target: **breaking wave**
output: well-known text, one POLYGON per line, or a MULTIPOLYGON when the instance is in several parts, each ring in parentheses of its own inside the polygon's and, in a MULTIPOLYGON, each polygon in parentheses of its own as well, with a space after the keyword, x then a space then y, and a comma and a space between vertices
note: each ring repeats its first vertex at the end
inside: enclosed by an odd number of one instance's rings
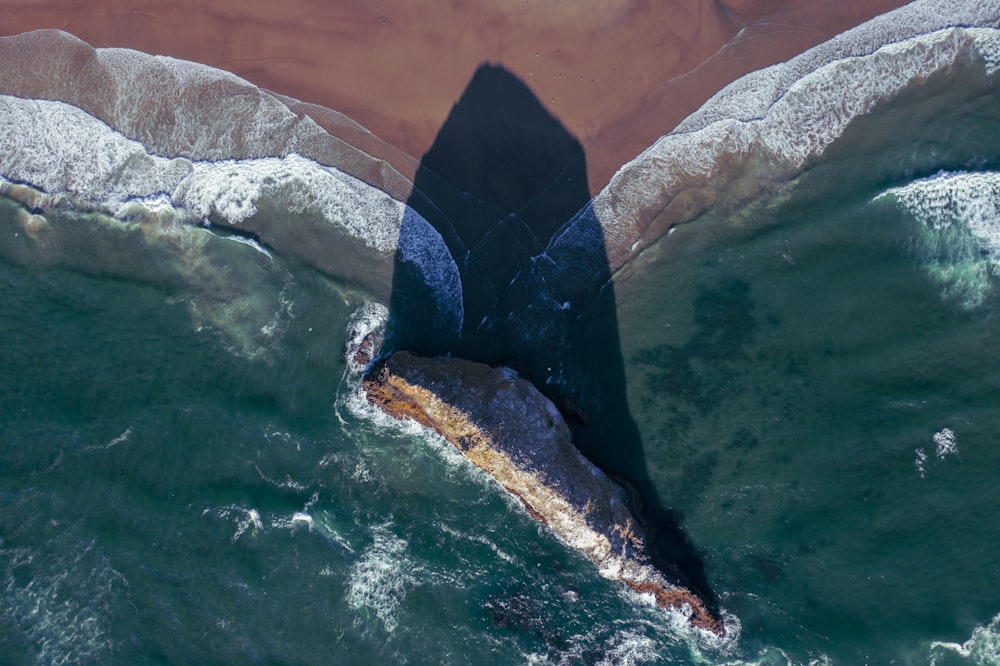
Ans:
POLYGON ((99 210, 115 217, 130 214, 139 206, 150 212, 161 211, 166 204, 175 210, 180 221, 190 223, 209 221, 239 226, 257 213, 261 199, 281 200, 290 216, 313 215, 345 231, 374 249, 390 253, 395 247, 404 205, 375 188, 335 168, 325 166, 297 154, 241 160, 196 161, 183 157, 163 157, 149 152, 143 144, 127 137, 83 111, 64 102, 24 99, 3 95, 0 99, 0 173, 8 181, 25 184, 44 193, 34 204, 39 208, 60 207, 99 210))
POLYGON ((894 201, 902 210, 918 222, 915 243, 918 256, 928 274, 940 285, 943 297, 956 302, 967 309, 979 308, 991 296, 1000 261, 1000 173, 994 172, 974 173, 943 173, 888 190, 874 199, 894 201))
POLYGON ((977 626, 968 640, 962 643, 934 641, 931 646, 929 663, 933 666, 943 657, 950 654, 961 658, 963 663, 974 664, 978 666, 994 666, 1000 663, 1000 615, 996 615, 986 626, 977 626))

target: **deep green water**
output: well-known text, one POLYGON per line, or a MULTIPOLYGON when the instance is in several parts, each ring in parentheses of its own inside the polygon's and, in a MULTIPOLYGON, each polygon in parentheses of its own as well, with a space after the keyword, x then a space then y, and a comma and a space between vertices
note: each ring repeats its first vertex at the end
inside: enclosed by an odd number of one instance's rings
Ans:
MULTIPOLYGON (((0 663, 357 663, 711 663, 1000 663, 1000 498, 995 481, 1000 465, 1000 333, 996 324, 1000 290, 991 255, 961 228, 934 232, 886 190, 941 171, 995 171, 1000 158, 995 92, 983 82, 950 80, 898 102, 857 126, 794 184, 736 216, 706 215, 649 250, 618 277, 616 299, 631 414, 639 429, 651 480, 702 555, 711 587, 742 627, 739 640, 712 646, 597 574, 591 564, 559 543, 493 484, 440 441, 356 412, 341 356, 348 321, 364 297, 301 266, 285 265, 237 242, 213 238, 208 248, 220 282, 169 280, 155 272, 80 260, 70 268, 0 261, 0 663), (207 296, 227 285, 238 308, 226 308, 207 296)), ((0 210, 0 234, 15 230, 10 207, 0 210)), ((87 219, 55 220, 55 233, 68 233, 87 219)), ((132 238, 129 252, 156 252, 132 238)))
MULTIPOLYGON (((824 655, 839 663, 998 663, 1000 648, 996 634, 975 644, 991 656, 963 661, 941 645, 928 651, 928 641, 966 641, 976 625, 988 625, 1000 609, 1000 499, 995 486, 1000 464, 1000 330, 997 325, 1000 281, 989 249, 1000 237, 1000 216, 990 207, 984 221, 993 238, 973 239, 962 224, 934 231, 886 190, 951 169, 994 170, 999 155, 995 92, 977 79, 941 78, 856 123, 827 156, 768 204, 758 204, 725 218, 712 214, 675 232, 619 279, 620 321, 633 415, 642 432, 649 467, 665 503, 681 512, 692 541, 702 548, 714 588, 743 623, 744 651, 780 644, 796 664, 824 655)), ((948 219, 970 220, 969 192, 955 192, 948 219)))
POLYGON ((996 447, 999 345, 992 294, 979 307, 967 308, 941 296, 942 289, 905 250, 913 223, 874 209, 847 205, 821 216, 809 215, 721 244, 675 263, 683 272, 648 270, 642 296, 631 307, 652 310, 657 302, 681 316, 624 330, 625 352, 630 360, 633 414, 645 437, 648 463, 667 504, 681 511, 693 542, 704 548, 712 582, 743 623, 745 643, 800 645, 810 655, 829 654, 839 663, 887 663, 896 655, 924 663, 928 638, 968 636, 974 623, 988 621, 996 613, 1000 588, 998 500, 995 488, 1000 452, 996 447), (934 436, 948 427, 954 434, 958 452, 937 457, 934 436), (928 456, 920 469, 917 448, 928 456))
POLYGON ((213 329, 196 327, 185 292, 56 269, 18 267, 5 262, 1 267, 3 351, 0 541, 0 663, 523 663, 529 659, 597 661, 619 654, 691 654, 659 609, 642 607, 540 528, 523 510, 443 444, 354 417, 341 402, 349 395, 340 358, 347 318, 359 302, 305 269, 295 273, 291 322, 279 347, 252 360, 238 354, 213 329))

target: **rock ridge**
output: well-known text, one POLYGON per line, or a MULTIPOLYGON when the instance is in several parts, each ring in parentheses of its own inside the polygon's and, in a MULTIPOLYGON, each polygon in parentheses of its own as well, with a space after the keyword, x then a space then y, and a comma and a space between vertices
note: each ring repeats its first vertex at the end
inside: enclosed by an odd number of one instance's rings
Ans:
POLYGON ((590 462, 572 444, 570 432, 558 409, 529 382, 512 371, 457 358, 427 358, 400 351, 372 363, 361 380, 369 402, 394 418, 412 420, 441 434, 465 457, 485 471, 521 501, 530 516, 546 525, 564 542, 584 554, 605 578, 621 581, 637 593, 651 595, 659 606, 684 612, 692 626, 723 636, 725 631, 721 621, 694 592, 672 581, 653 564, 648 554, 645 531, 631 511, 625 491, 590 462))

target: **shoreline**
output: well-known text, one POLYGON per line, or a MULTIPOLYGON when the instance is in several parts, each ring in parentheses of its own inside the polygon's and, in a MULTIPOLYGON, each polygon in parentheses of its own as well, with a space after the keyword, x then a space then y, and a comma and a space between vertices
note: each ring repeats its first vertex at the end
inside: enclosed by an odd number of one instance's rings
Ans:
MULTIPOLYGON (((292 0, 279 6, 264 2, 221 4, 208 9, 190 0, 164 5, 147 1, 104 0, 96 6, 22 0, 5 8, 4 36, 42 28, 64 29, 95 47, 125 47, 197 62, 228 70, 266 90, 341 113, 391 147, 384 159, 409 179, 476 67, 485 62, 501 64, 517 75, 584 146, 591 194, 598 193, 622 164, 634 158, 724 86, 751 70, 784 60, 874 16, 904 4, 899 0, 882 0, 835 8, 824 3, 739 0, 719 4, 693 0, 667 10, 646 0, 555 9, 527 3, 513 11, 496 2, 477 7, 455 6, 448 14, 402 0, 386 0, 375 6, 346 3, 320 9, 303 0, 292 0)), ((334 134, 346 139, 362 136, 355 129, 336 127, 334 134)))
MULTIPOLYGON (((13 65, 0 74, 0 104, 13 131, 7 133, 3 178, 45 191, 46 206, 78 203, 114 216, 127 207, 172 208, 178 221, 221 223, 259 236, 264 242, 369 289, 381 300, 388 294, 404 203, 417 190, 391 161, 417 162, 338 112, 267 93, 229 73, 194 63, 176 61, 120 49, 95 49, 66 32, 46 31, 0 39, 0 55, 13 65), (336 237, 362 247, 370 260, 347 271, 315 241, 336 237), (268 214, 286 207, 301 224, 293 234, 268 214), (44 77, 32 76, 29 64, 40 57, 54 64, 44 77), (170 82, 152 91, 140 84, 151 75, 170 82), (99 140, 105 157, 98 161, 86 145, 99 140), (62 153, 49 151, 46 137, 58 135, 62 153), (324 127, 353 139, 349 142, 327 132, 324 127)), ((571 247, 580 228, 601 229, 611 275, 681 224, 712 208, 738 215, 742 204, 787 182, 821 155, 854 120, 962 57, 982 61, 988 76, 994 70, 982 52, 999 40, 998 18, 986 9, 967 8, 935 19, 940 4, 928 0, 844 34, 783 64, 749 74, 719 92, 705 105, 618 170, 611 181, 562 226, 545 253, 571 247), (941 29, 955 22, 974 27, 941 29), (920 56, 929 47, 935 58, 920 56)), ((492 183, 507 173, 490 160, 473 177, 492 183)), ((469 191, 443 182, 445 192, 469 191)), ((551 186, 539 194, 560 197, 551 186)))

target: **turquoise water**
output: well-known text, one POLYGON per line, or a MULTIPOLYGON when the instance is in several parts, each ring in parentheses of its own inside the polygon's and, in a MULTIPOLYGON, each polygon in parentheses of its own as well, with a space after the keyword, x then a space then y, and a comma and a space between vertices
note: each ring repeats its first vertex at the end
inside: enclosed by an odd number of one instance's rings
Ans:
MULTIPOLYGON (((357 407, 357 386, 341 359, 348 322, 365 296, 309 269, 202 230, 182 272, 169 260, 181 245, 161 245, 135 234, 109 230, 71 259, 38 265, 17 248, 14 207, 0 207, 0 374, 0 663, 592 663, 1000 663, 1000 526, 994 478, 1000 465, 998 282, 991 240, 970 234, 967 202, 978 196, 955 173, 995 174, 1000 167, 997 95, 990 82, 953 70, 859 122, 798 180, 733 215, 710 212, 646 251, 618 275, 615 294, 630 413, 638 428, 650 480, 704 560, 708 580, 724 609, 742 625, 738 638, 713 643, 605 579, 441 441, 357 407), (939 210, 954 224, 935 229, 897 187, 931 181, 954 194, 939 210)), ((51 221, 53 234, 72 238, 99 218, 69 215, 51 221)))

